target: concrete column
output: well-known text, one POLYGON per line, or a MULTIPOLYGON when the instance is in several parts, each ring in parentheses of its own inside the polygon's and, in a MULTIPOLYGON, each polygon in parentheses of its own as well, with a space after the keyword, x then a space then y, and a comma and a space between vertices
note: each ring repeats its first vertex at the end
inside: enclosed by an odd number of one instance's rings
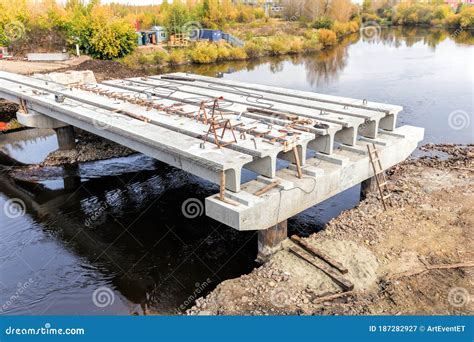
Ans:
POLYGON ((258 249, 257 262, 263 263, 273 254, 280 248, 281 242, 287 238, 287 220, 281 222, 276 225, 265 230, 258 230, 258 249))
POLYGON ((362 182, 361 181, 360 200, 365 200, 369 194, 369 193, 378 191, 377 190, 377 183, 375 177, 372 177, 368 179, 362 182))
POLYGON ((73 126, 65 126, 57 128, 53 129, 56 131, 58 141, 59 149, 62 150, 70 150, 74 149, 76 145, 75 142, 75 135, 73 126))

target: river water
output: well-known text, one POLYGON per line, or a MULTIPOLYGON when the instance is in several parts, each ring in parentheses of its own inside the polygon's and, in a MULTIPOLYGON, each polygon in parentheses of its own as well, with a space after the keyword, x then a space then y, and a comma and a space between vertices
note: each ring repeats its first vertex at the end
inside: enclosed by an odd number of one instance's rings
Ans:
MULTIPOLYGON (((41 131, 36 135, 19 132, 17 136, 0 136, 0 210, 0 230, 0 314, 176 314, 193 304, 194 299, 210 291, 220 282, 249 272, 255 267, 256 237, 253 232, 239 233, 204 216, 198 204, 196 218, 184 216, 180 206, 189 198, 200 200, 219 191, 217 186, 142 155, 82 164, 75 168, 47 168, 22 180, 7 176, 5 171, 17 161, 25 164, 39 162, 49 152, 57 148, 54 136, 41 131), (25 207, 25 211, 17 211, 13 199, 25 207)), ((412 29, 386 29, 372 41, 356 35, 347 38, 335 49, 311 55, 275 58, 206 66, 186 66, 175 69, 231 79, 397 104, 405 107, 399 118, 399 125, 408 124, 426 127, 425 142, 448 143, 473 143, 473 35, 467 31, 454 35, 442 30, 412 29)), ((309 234, 322 228, 327 221, 341 212, 357 204, 359 189, 355 187, 289 220, 290 233, 309 234)))

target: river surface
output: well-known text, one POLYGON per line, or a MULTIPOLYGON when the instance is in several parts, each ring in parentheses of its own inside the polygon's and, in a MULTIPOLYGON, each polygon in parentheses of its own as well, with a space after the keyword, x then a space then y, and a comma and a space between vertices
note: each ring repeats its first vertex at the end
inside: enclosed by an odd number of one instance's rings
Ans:
MULTIPOLYGON (((202 202, 205 197, 218 192, 218 187, 191 175, 139 154, 123 158, 82 164, 75 168, 53 167, 34 172, 21 180, 5 174, 17 161, 24 164, 40 162, 48 152, 57 148, 54 135, 41 131, 36 135, 0 136, 0 219, 0 314, 22 315, 59 314, 174 314, 182 312, 198 297, 209 292, 220 282, 249 272, 255 267, 256 237, 254 232, 237 232, 206 217, 197 205, 197 218, 183 216, 182 203, 191 198, 202 202), (14 202, 24 207, 24 213, 14 202)), ((425 142, 446 143, 473 143, 473 35, 467 31, 453 36, 443 30, 399 29, 386 29, 375 39, 369 40, 354 34, 335 49, 311 55, 275 58, 198 67, 186 66, 176 69, 231 79, 385 102, 405 106, 397 122, 426 127, 425 142)), ((357 204, 359 189, 355 187, 292 218, 289 222, 290 233, 309 234, 322 228, 327 221, 357 204)))

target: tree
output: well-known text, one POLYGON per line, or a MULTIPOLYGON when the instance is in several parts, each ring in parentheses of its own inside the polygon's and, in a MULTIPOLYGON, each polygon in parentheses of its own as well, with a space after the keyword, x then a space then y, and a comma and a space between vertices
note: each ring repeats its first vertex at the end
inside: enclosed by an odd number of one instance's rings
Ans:
POLYGON ((222 26, 225 20, 222 11, 219 0, 203 0, 202 7, 201 17, 201 21, 205 27, 214 29, 218 28, 222 26))
POLYGON ((169 34, 175 34, 184 33, 188 29, 187 26, 190 20, 190 15, 187 7, 181 4, 176 2, 171 5, 167 11, 164 21, 166 27, 169 34))

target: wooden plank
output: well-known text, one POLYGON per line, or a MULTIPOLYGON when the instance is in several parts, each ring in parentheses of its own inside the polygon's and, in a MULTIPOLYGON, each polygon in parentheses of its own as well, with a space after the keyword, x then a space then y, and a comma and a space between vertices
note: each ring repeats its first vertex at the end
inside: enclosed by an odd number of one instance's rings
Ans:
POLYGON ((261 189, 255 192, 254 194, 255 196, 259 196, 278 186, 281 182, 282 181, 278 180, 267 185, 261 189))
POLYGON ((293 147, 293 155, 294 153, 295 162, 297 170, 298 178, 302 179, 302 171, 297 147, 293 147))
POLYGON ((318 304, 334 300, 339 298, 353 295, 355 293, 352 291, 345 291, 347 292, 342 292, 330 295, 319 297, 312 301, 313 304, 318 304))
POLYGON ((340 272, 344 274, 348 273, 348 269, 321 250, 314 246, 310 244, 306 241, 296 235, 292 235, 291 238, 292 241, 298 244, 315 256, 318 257, 332 266, 339 270, 340 272))
POLYGON ((225 196, 225 185, 226 181, 225 177, 225 173, 223 170, 220 175, 220 192, 219 194, 220 200, 224 200, 225 196))
POLYGON ((352 282, 338 274, 330 268, 322 263, 318 263, 314 257, 299 247, 295 246, 289 248, 290 252, 291 252, 303 260, 307 262, 315 267, 319 269, 327 275, 345 291, 353 290, 354 286, 352 282))

